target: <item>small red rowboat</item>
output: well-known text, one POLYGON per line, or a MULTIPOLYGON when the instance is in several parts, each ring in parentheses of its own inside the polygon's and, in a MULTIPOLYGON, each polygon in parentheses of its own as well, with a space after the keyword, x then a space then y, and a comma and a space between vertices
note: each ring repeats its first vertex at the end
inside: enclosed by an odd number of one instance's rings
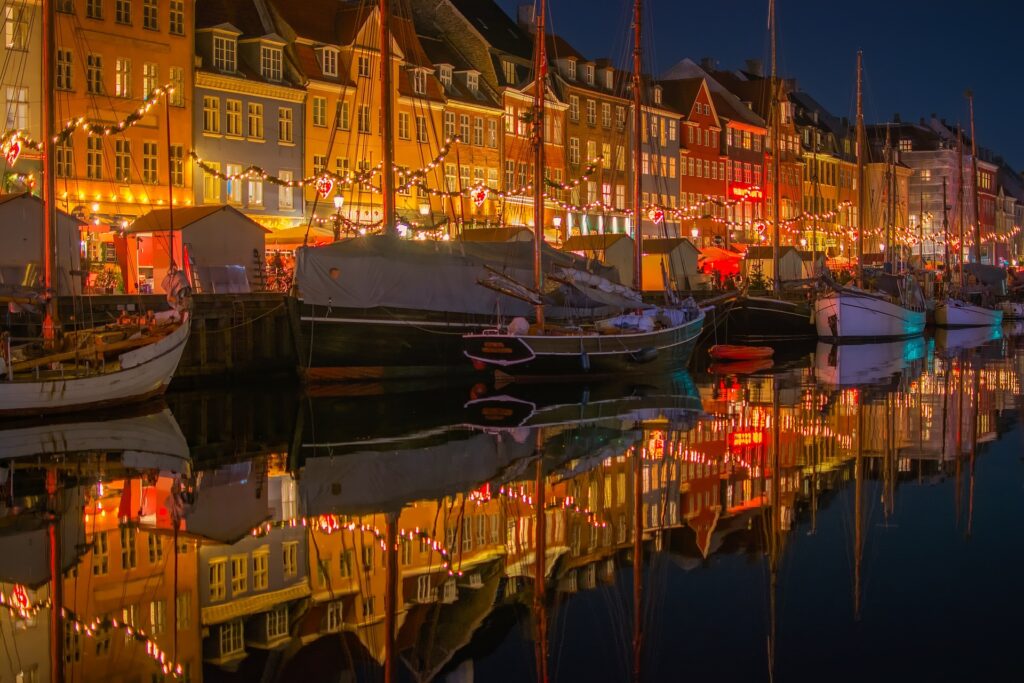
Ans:
POLYGON ((766 359, 771 358, 774 352, 773 348, 762 346, 718 345, 713 345, 709 351, 710 355, 713 359, 721 361, 744 361, 766 359))

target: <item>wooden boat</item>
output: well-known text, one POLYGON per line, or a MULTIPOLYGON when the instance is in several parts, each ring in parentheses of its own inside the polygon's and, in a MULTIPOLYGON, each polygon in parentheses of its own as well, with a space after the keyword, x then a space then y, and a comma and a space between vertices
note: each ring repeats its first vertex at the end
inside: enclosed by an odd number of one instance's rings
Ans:
POLYGON ((997 309, 987 308, 956 299, 947 299, 936 304, 935 313, 935 321, 937 326, 944 327, 988 327, 1001 325, 1005 313, 1002 308, 997 309))
POLYGON ((817 331, 812 317, 813 308, 808 302, 762 296, 742 295, 730 306, 728 314, 728 339, 733 340, 754 342, 759 341, 817 339, 817 331))
POLYGON ((712 363, 708 368, 708 372, 714 375, 744 375, 753 374, 771 369, 774 365, 773 359, 757 359, 756 360, 738 361, 727 361, 712 363))
POLYGON ((1024 302, 1010 301, 1003 301, 1000 305, 1003 315, 1003 321, 1015 320, 1024 320, 1024 302))
POLYGON ((34 358, 19 360, 13 352, 7 359, 0 359, 0 372, 6 379, 0 381, 0 416, 37 415, 72 412, 141 401, 163 394, 171 380, 184 351, 190 332, 190 314, 185 312, 180 319, 170 319, 147 328, 128 328, 98 329, 70 336, 65 340, 72 348, 34 358), (111 337, 124 337, 109 343, 111 337))
POLYGON ((745 361, 771 358, 774 354, 774 349, 766 346, 753 346, 731 345, 720 344, 712 346, 709 350, 709 354, 714 360, 729 361, 745 361))
POLYGON ((856 288, 837 287, 830 291, 819 295, 815 302, 815 318, 819 339, 839 342, 889 340, 915 337, 923 334, 926 321, 923 299, 910 278, 887 277, 895 280, 891 284, 895 286, 890 294, 868 291, 856 288), (905 288, 895 281, 902 278, 905 288))

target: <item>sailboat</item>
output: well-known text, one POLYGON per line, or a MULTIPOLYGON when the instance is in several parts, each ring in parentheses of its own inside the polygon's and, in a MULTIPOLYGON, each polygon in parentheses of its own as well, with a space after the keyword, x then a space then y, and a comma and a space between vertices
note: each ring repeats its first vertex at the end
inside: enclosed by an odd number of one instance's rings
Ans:
MULTIPOLYGON (((960 221, 959 296, 951 296, 935 305, 935 323, 941 327, 985 327, 1001 325, 1004 314, 1004 308, 989 308, 972 303, 965 298, 965 289, 963 255, 963 201, 964 197, 962 159, 963 161, 962 138, 958 128, 958 157, 959 175, 960 221)), ((975 136, 973 108, 973 94, 967 93, 970 109, 972 168, 973 180, 972 184, 975 237, 975 253, 980 265, 981 238, 977 170, 977 148, 975 136)))
POLYGON ((57 283, 57 213, 55 197, 55 141, 54 121, 57 114, 54 99, 54 7, 44 2, 42 90, 44 94, 43 113, 43 173, 44 185, 43 238, 44 292, 38 300, 45 308, 42 343, 22 343, 5 334, 0 355, 0 416, 53 414, 137 402, 162 394, 169 384, 184 351, 190 332, 190 290, 183 273, 173 267, 164 283, 173 310, 96 328, 61 332, 58 320, 57 283))
POLYGON ((857 53, 857 109, 856 134, 859 217, 862 222, 857 234, 858 267, 857 273, 858 287, 845 287, 825 279, 830 291, 818 295, 815 304, 815 322, 819 338, 836 342, 853 341, 870 341, 916 337, 924 333, 925 321, 924 297, 916 281, 908 275, 902 276, 883 274, 876 279, 876 291, 868 291, 865 287, 863 267, 864 215, 864 166, 865 144, 862 84, 862 52, 857 53))
POLYGON ((777 73, 777 52, 775 4, 772 0, 769 7, 769 23, 771 48, 770 103, 769 120, 772 155, 773 198, 771 210, 772 233, 773 291, 771 296, 755 296, 745 293, 736 300, 729 311, 729 337, 739 341, 766 341, 814 339, 817 335, 812 317, 812 310, 806 301, 782 298, 781 293, 782 282, 780 271, 780 186, 781 128, 780 83, 777 73))
MULTIPOLYGON (((535 322, 532 326, 524 317, 515 318, 507 325, 464 336, 465 355, 478 366, 496 368, 510 375, 548 378, 584 374, 607 374, 649 369, 649 364, 656 362, 670 367, 686 365, 702 329, 706 312, 691 301, 675 306, 658 307, 645 305, 641 297, 643 241, 641 211, 642 68, 641 35, 638 7, 635 12, 632 90, 634 115, 633 124, 633 197, 635 234, 634 245, 634 281, 631 289, 590 274, 564 269, 545 277, 542 260, 544 213, 544 182, 533 183, 534 241, 533 288, 506 281, 506 291, 517 291, 522 299, 534 305, 535 322), (548 280, 569 285, 587 298, 621 310, 621 315, 595 319, 574 325, 545 325, 545 291, 548 280)), ((536 21, 536 45, 534 55, 534 107, 533 122, 534 167, 539 174, 544 168, 546 54, 545 3, 541 2, 536 21)))

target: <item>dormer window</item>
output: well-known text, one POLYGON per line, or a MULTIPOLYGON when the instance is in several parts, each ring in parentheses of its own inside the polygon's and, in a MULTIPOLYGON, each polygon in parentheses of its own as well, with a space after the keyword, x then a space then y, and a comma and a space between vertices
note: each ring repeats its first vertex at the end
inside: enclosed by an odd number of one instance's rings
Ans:
POLYGON ((419 69, 413 70, 412 79, 413 89, 414 93, 422 95, 426 93, 426 71, 419 69))
POLYGON ((577 65, 576 60, 570 58, 567 62, 567 77, 572 80, 575 80, 577 77, 577 65))
POLYGON ((467 73, 466 79, 467 89, 475 93, 478 89, 478 74, 474 73, 467 73))
POLYGON ((214 36, 213 43, 213 67, 219 71, 232 73, 236 71, 237 60, 236 55, 236 39, 232 36, 214 36))
POLYGON ((281 81, 283 73, 283 63, 282 50, 280 47, 263 45, 260 50, 260 65, 261 75, 268 80, 273 81, 281 81))
POLYGON ((438 65, 438 77, 443 86, 446 88, 450 87, 452 83, 452 67, 449 65, 438 65))
POLYGON ((510 84, 514 84, 517 82, 516 67, 514 63, 508 60, 502 60, 503 73, 506 83, 510 84))
POLYGON ((593 86, 594 84, 594 65, 590 64, 585 66, 585 78, 587 84, 593 86))
POLYGON ((655 104, 660 105, 662 104, 662 89, 659 87, 655 87, 653 90, 653 100, 655 104))
POLYGON ((325 48, 320 49, 321 61, 321 66, 324 76, 338 77, 338 50, 333 48, 325 48))
POLYGON ((605 73, 605 88, 611 91, 614 87, 614 75, 612 69, 607 69, 605 73))

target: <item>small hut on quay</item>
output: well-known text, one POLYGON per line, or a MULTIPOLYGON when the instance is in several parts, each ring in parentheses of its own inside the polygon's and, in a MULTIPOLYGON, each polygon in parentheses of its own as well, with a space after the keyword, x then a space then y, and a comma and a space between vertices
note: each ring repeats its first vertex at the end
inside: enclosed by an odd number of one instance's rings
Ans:
MULTIPOLYGON (((4 246, 0 253, 0 286, 16 287, 23 286, 32 288, 41 286, 43 274, 43 234, 44 204, 40 198, 27 192, 0 195, 0 232, 4 246)), ((62 295, 81 295, 84 275, 81 271, 82 242, 81 229, 84 224, 69 214, 58 211, 56 228, 57 238, 57 294, 62 295)))
POLYGON ((576 254, 591 259, 596 259, 608 266, 616 268, 620 284, 631 285, 633 281, 634 269, 633 261, 634 257, 634 240, 626 234, 618 233, 606 233, 604 234, 574 235, 569 237, 562 246, 562 251, 576 254))

